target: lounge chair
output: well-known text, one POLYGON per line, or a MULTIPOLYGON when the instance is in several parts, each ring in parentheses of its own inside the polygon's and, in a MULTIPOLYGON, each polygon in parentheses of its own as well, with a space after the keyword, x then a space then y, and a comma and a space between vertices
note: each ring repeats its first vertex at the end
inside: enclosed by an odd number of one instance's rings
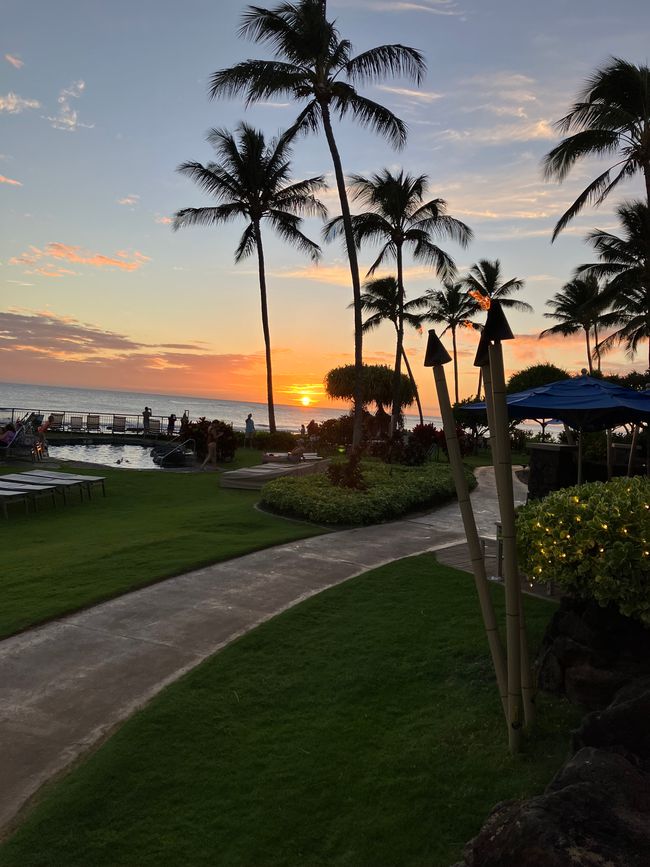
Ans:
POLYGON ((56 506, 56 486, 43 479, 41 484, 32 484, 8 481, 3 480, 10 477, 5 476, 0 481, 0 493, 5 494, 17 494, 26 500, 33 501, 35 510, 37 509, 36 502, 38 498, 44 496, 52 498, 53 505, 56 506))
POLYGON ((52 479, 26 472, 22 474, 7 474, 2 476, 2 482, 10 482, 18 485, 27 490, 36 486, 46 487, 50 487, 54 486, 62 496, 64 502, 67 502, 67 489, 72 488, 78 488, 82 502, 84 487, 89 493, 89 486, 78 480, 60 478, 52 479))
POLYGON ((101 485, 103 495, 106 496, 105 485, 105 477, 69 473, 57 471, 45 470, 35 470, 26 472, 20 475, 32 477, 36 482, 43 478, 43 484, 56 484, 57 481, 71 481, 79 483, 86 488, 90 499, 92 486, 97 485, 101 485))
POLYGON ((115 416, 114 414, 112 424, 112 433, 126 433, 126 416, 115 416))
POLYGON ((87 416, 86 429, 89 432, 101 432, 100 419, 99 414, 90 414, 87 416))
POLYGON ((83 417, 80 415, 72 415, 70 418, 70 426, 69 428, 71 432, 81 432, 83 428, 83 417))
POLYGON ((29 510, 28 506, 29 498, 27 494, 18 490, 12 491, 0 490, 0 507, 2 509, 5 519, 8 519, 7 505, 12 502, 23 502, 25 505, 25 510, 27 514, 29 510))
POLYGON ((150 419, 149 424, 148 431, 145 432, 150 436, 159 436, 161 433, 161 423, 160 419, 150 419))
POLYGON ((50 422, 48 430, 53 431, 59 431, 63 430, 64 424, 64 412, 56 412, 49 415, 50 422))

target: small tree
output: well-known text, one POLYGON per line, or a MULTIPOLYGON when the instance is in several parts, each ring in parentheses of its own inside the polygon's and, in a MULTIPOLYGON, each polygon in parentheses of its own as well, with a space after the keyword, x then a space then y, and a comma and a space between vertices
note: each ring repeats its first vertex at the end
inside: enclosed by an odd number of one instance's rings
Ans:
POLYGON ((527 367, 511 375, 506 386, 508 394, 513 394, 549 384, 561 380, 570 378, 570 374, 566 370, 549 363, 542 363, 527 367))
MULTIPOLYGON (((391 406, 393 397, 392 389, 394 371, 386 365, 363 365, 362 372, 362 402, 364 407, 374 403, 380 413, 385 408, 391 406)), ((325 386, 327 394, 332 398, 353 401, 355 392, 355 365, 347 365, 330 370, 325 377, 325 386)), ((415 396, 413 385, 408 376, 401 374, 400 404, 402 408, 410 405, 414 402, 415 396)))

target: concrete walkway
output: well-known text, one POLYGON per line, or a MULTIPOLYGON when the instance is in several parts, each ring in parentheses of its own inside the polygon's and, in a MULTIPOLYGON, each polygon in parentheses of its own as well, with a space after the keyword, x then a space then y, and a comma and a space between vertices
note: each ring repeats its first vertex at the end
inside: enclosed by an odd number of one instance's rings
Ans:
MULTIPOLYGON (((333 533, 272 548, 169 579, 0 642, 0 829, 10 823, 24 804, 48 779, 64 769, 168 684, 253 627, 310 596, 364 572, 400 558, 457 544, 465 539, 456 502, 426 514, 387 524, 333 533)), ((492 468, 477 470, 479 485, 472 497, 480 535, 494 537, 498 508, 492 468)), ((524 502, 526 489, 515 477, 515 498, 524 502)))

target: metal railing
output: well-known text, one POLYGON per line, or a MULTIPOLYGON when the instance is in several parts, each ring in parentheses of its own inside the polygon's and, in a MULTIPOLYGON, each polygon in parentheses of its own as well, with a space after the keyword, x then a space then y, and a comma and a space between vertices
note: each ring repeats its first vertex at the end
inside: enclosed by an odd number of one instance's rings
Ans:
POLYGON ((55 418, 48 430, 52 432, 61 431, 75 433, 114 433, 136 435, 177 435, 180 430, 180 419, 176 419, 171 426, 167 416, 151 416, 146 427, 141 414, 116 413, 96 413, 72 410, 68 411, 46 410, 23 407, 0 408, 0 419, 15 424, 31 415, 42 416, 43 422, 52 414, 55 418))

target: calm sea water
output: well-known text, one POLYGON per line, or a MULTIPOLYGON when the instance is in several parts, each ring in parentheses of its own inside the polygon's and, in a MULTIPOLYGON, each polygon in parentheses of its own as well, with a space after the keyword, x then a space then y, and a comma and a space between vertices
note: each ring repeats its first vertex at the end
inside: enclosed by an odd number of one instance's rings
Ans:
MULTIPOLYGON (((251 412, 258 430, 268 428, 268 410, 265 404, 239 401, 213 400, 206 398, 170 395, 32 385, 9 383, 0 383, 0 420, 4 419, 12 408, 40 411, 46 415, 52 412, 65 412, 85 415, 86 413, 140 415, 145 405, 151 407, 154 417, 159 416, 165 418, 173 412, 179 419, 186 410, 193 420, 203 416, 231 423, 236 429, 243 430, 246 417, 251 412)), ((302 424, 307 425, 313 418, 317 423, 345 414, 349 409, 349 405, 341 404, 337 407, 309 407, 275 404, 276 422, 279 429, 298 433, 302 424)), ((413 427, 418 421, 417 417, 406 416, 406 427, 413 427)), ((425 416, 425 420, 441 426, 440 418, 425 416)))

